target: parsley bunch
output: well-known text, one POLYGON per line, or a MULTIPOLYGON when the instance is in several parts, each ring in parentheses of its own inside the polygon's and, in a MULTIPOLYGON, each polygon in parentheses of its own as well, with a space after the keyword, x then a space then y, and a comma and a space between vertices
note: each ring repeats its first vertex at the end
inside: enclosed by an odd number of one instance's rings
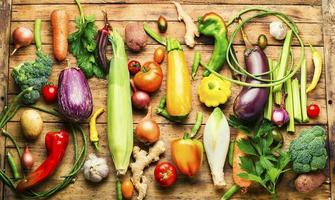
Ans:
POLYGON ((240 165, 243 170, 245 170, 245 173, 241 173, 238 175, 242 178, 259 183, 262 186, 271 194, 273 199, 276 199, 276 186, 279 176, 286 171, 285 169, 290 161, 290 154, 287 152, 281 151, 281 144, 275 145, 273 144, 274 142, 272 131, 274 127, 268 120, 262 121, 251 127, 240 122, 234 117, 230 117, 229 121, 231 125, 242 130, 249 136, 248 140, 243 139, 238 141, 237 142, 238 147, 248 156, 240 158, 241 162, 240 165))
POLYGON ((91 77, 95 76, 99 78, 104 78, 105 76, 104 72, 99 68, 95 56, 97 44, 96 43, 97 28, 95 24, 95 16, 85 16, 81 5, 80 0, 76 0, 80 12, 80 16, 76 18, 75 22, 76 24, 77 31, 73 33, 69 36, 69 40, 70 52, 76 57, 78 66, 84 73, 87 78, 91 78, 91 77))

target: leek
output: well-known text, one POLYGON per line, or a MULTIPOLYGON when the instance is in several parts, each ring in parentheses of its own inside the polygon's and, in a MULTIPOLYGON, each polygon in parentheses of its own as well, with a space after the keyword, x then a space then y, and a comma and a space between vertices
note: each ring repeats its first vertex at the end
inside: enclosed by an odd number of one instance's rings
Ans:
POLYGON ((203 140, 205 151, 212 175, 213 183, 214 181, 214 186, 219 187, 223 187, 227 184, 224 179, 224 166, 228 151, 230 142, 230 131, 228 123, 226 118, 220 108, 216 107, 209 117, 207 121, 204 129, 203 140))
POLYGON ((113 50, 113 59, 111 60, 108 79, 107 122, 108 144, 117 173, 123 175, 126 173, 129 163, 133 146, 133 126, 132 111, 130 81, 127 65, 127 56, 125 50, 123 39, 117 31, 113 31, 108 39, 111 41, 113 50))

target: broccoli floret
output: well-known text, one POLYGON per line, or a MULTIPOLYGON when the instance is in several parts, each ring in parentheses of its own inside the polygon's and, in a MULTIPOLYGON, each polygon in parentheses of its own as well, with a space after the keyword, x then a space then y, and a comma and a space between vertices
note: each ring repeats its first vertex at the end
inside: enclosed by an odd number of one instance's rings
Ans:
POLYGON ((32 91, 24 95, 23 102, 26 104, 31 104, 35 103, 40 96, 40 92, 42 87, 48 82, 48 79, 52 71, 52 62, 51 58, 47 55, 43 54, 44 53, 40 51, 36 51, 36 58, 34 62, 26 62, 14 68, 11 75, 20 88, 22 90, 23 90, 29 87, 33 87, 32 91))
POLYGON ((293 164, 293 170, 297 173, 305 173, 325 168, 327 159, 328 159, 327 152, 325 145, 325 131, 322 127, 318 126, 314 126, 313 128, 303 130, 298 138, 292 141, 289 148, 293 164))

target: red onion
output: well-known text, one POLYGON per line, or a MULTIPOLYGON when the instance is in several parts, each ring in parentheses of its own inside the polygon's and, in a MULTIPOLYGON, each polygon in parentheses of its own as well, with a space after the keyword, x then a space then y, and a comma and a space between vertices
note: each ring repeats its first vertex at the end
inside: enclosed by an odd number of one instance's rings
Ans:
POLYGON ((133 106, 138 109, 144 109, 148 107, 150 103, 150 96, 145 92, 141 91, 136 88, 133 80, 131 78, 130 82, 133 92, 133 94, 131 98, 133 106))
POLYGON ((10 54, 13 55, 19 48, 30 45, 33 39, 33 33, 29 28, 23 27, 19 27, 14 30, 12 35, 15 46, 15 47, 14 51, 10 54))
POLYGON ((287 111, 282 107, 280 108, 276 108, 273 110, 272 117, 272 122, 278 126, 279 127, 280 127, 285 124, 289 121, 289 116, 287 111))
POLYGON ((22 155, 21 161, 22 165, 24 168, 29 170, 32 169, 33 165, 34 165, 34 161, 31 153, 29 150, 28 146, 26 146, 22 155))

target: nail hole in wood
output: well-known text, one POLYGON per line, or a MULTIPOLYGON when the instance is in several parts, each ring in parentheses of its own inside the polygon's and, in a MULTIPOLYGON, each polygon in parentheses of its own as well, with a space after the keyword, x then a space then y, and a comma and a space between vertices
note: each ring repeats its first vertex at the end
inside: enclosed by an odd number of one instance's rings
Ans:
POLYGON ((331 105, 332 104, 332 100, 328 100, 328 104, 331 105))
POLYGON ((5 97, 3 95, 1 98, 1 101, 4 101, 5 99, 5 97))

